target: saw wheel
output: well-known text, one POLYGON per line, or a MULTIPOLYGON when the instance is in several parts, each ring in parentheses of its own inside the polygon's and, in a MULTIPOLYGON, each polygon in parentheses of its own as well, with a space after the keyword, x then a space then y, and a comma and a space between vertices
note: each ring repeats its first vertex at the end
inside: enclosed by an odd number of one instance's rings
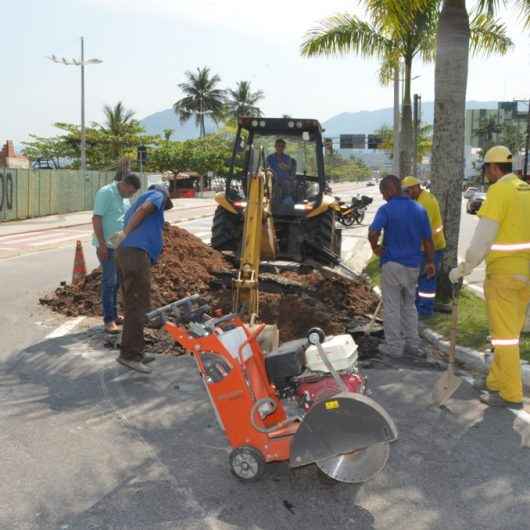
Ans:
POLYGON ((327 476, 339 482, 348 483, 361 483, 367 481, 383 469, 389 457, 390 451, 390 447, 388 442, 383 442, 363 449, 357 450, 347 454, 339 455, 320 461, 316 462, 317 467, 327 476))

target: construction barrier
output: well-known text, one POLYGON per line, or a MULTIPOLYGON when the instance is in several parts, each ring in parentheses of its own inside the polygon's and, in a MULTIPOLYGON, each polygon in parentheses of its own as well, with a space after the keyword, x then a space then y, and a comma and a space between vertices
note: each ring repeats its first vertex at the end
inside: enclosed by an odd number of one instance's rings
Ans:
MULTIPOLYGON (((40 170, 0 168, 0 222, 44 216, 90 210, 93 208, 95 194, 98 189, 114 179, 115 172, 95 171, 86 171, 84 177, 79 170, 40 170)), ((143 178, 142 183, 144 189, 145 185, 143 178)))

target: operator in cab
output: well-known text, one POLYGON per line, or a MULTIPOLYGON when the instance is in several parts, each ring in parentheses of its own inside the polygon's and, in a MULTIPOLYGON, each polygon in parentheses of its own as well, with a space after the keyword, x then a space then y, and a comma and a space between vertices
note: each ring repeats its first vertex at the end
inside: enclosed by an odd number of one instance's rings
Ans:
POLYGON ((286 145, 285 140, 278 138, 275 143, 275 153, 270 154, 267 158, 267 167, 273 172, 273 181, 275 186, 279 192, 280 199, 283 205, 294 205, 294 199, 296 187, 296 169, 297 167, 296 160, 285 153, 286 145))

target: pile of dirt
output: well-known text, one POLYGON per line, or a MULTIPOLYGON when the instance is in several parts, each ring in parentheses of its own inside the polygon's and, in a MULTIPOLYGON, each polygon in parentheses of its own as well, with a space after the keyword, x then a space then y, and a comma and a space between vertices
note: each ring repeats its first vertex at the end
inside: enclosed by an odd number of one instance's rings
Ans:
MULTIPOLYGON (((201 240, 184 229, 166 224, 164 231, 164 251, 159 261, 152 269, 152 282, 151 303, 152 307, 159 307, 195 293, 204 293, 209 290, 209 285, 213 278, 213 274, 229 270, 230 266, 225 260, 222 254, 205 245, 201 240)), ((89 274, 83 282, 77 285, 73 285, 63 282, 52 295, 40 299, 41 304, 47 305, 53 310, 68 316, 101 316, 100 286, 101 282, 101 270, 97 268, 89 274)))
MULTIPOLYGON (((279 324, 281 341, 303 337, 312 326, 319 326, 328 334, 344 333, 355 317, 372 312, 377 304, 377 297, 372 291, 367 278, 361 277, 350 280, 311 270, 303 273, 290 271, 277 274, 263 274, 262 289, 260 296, 260 318, 265 322, 279 324)), ((229 278, 236 272, 220 253, 212 249, 187 231, 177 227, 166 225, 164 233, 164 252, 158 264, 152 268, 152 308, 160 307, 181 298, 198 293, 215 309, 220 308, 226 313, 231 312, 232 296, 230 281, 219 281, 220 277, 229 278)), ((97 269, 90 273, 82 284, 75 286, 64 283, 50 296, 42 298, 40 302, 67 316, 101 316, 100 290, 101 272, 97 269)), ((154 351, 168 351, 168 339, 160 332, 151 332, 146 333, 150 348, 154 351)))

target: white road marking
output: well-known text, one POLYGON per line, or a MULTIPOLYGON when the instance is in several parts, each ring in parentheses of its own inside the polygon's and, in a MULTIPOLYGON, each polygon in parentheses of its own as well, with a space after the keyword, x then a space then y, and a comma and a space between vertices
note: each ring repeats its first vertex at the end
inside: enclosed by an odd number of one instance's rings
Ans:
POLYGON ((84 238, 91 234, 93 232, 87 232, 82 234, 74 234, 68 237, 66 237, 51 239, 34 243, 29 243, 29 246, 34 247, 44 246, 46 245, 63 242, 67 241, 71 241, 84 238))
POLYGON ((51 339, 63 337, 69 333, 83 321, 87 317, 81 316, 75 318, 64 323, 57 328, 45 337, 45 339, 51 339))
POLYGON ((64 229, 52 229, 51 230, 47 230, 41 232, 14 234, 6 236, 0 236, 0 241, 22 241, 28 239, 36 239, 65 233, 67 231, 64 229))

